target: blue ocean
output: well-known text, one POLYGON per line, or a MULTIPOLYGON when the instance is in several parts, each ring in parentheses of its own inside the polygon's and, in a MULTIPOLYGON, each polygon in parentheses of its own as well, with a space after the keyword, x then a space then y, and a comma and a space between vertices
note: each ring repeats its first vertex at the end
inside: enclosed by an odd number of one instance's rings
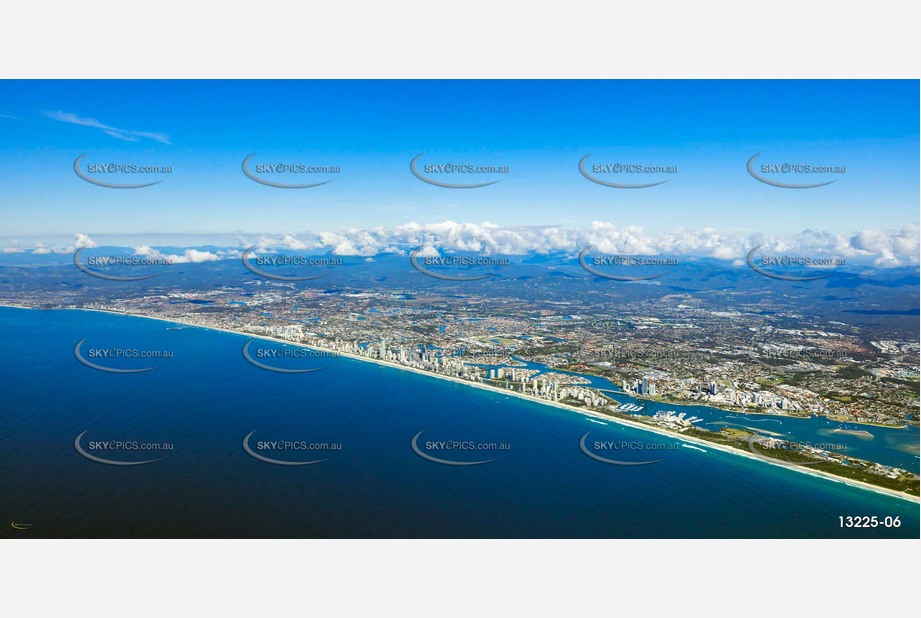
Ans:
POLYGON ((693 450, 668 437, 590 419, 577 413, 394 368, 345 358, 292 358, 270 352, 293 347, 257 340, 250 351, 267 364, 321 369, 302 373, 277 373, 252 365, 241 352, 250 337, 134 317, 83 311, 0 308, 0 330, 4 344, 0 390, 0 507, 3 536, 20 538, 472 538, 919 538, 919 504, 706 448, 693 450), (588 431, 585 442, 642 445, 638 450, 616 452, 618 460, 656 462, 643 465, 610 465, 586 455, 579 444, 588 431), (106 450, 99 445, 113 443, 170 445, 159 451, 106 450), (839 517, 877 516, 878 527, 842 528, 839 517), (437 449, 441 442, 504 446, 487 452, 437 449), (91 353, 114 349, 168 351, 156 358, 91 353), (145 371, 118 374, 92 368, 74 355, 79 343, 82 357, 104 367, 145 371), (310 465, 278 465, 256 458, 243 447, 248 435, 250 450, 270 459, 292 462, 319 461, 310 465), (479 465, 445 465, 422 456, 413 449, 414 444, 434 458, 479 465), (122 462, 151 461, 141 465, 110 465, 91 458, 122 462), (316 451, 296 447, 302 444, 336 446, 316 451), (271 451, 280 442, 294 447, 271 451))

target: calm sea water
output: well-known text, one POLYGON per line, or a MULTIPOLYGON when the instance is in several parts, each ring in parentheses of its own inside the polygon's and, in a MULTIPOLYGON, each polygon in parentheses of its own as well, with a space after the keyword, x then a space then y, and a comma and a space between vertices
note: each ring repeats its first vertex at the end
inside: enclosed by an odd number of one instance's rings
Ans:
MULTIPOLYGON (((919 505, 729 454, 685 448, 672 439, 611 424, 598 424, 574 413, 409 372, 348 359, 257 358, 279 367, 324 366, 321 372, 282 375, 251 366, 240 353, 248 337, 194 328, 167 330, 168 324, 138 318, 77 311, 43 311, 0 308, 0 330, 4 344, 0 390, 0 510, 4 537, 589 537, 642 538, 805 537, 918 538, 919 505), (310 466, 278 466, 255 459, 243 451, 243 437, 252 432, 251 442, 284 440, 342 445, 336 451, 257 451, 272 458, 295 460, 329 459, 310 466), (75 360, 74 345, 85 338, 83 352, 109 348, 170 351, 172 358, 92 359, 100 365, 119 368, 160 367, 146 373, 114 374, 91 369, 75 360), (600 463, 581 452, 578 440, 590 430, 588 441, 617 441, 646 447, 643 451, 598 451, 600 455, 623 460, 661 460, 652 465, 618 466, 600 463), (486 454, 425 449, 425 442, 442 440, 505 444, 510 448, 486 454), (173 450, 154 452, 105 452, 90 450, 92 441, 171 443, 173 450), (841 529, 840 515, 898 516, 900 528, 841 529), (95 455, 125 461, 160 458, 143 466, 113 466, 94 462, 78 454, 73 440, 84 431, 81 448, 95 455), (417 444, 434 457, 464 461, 494 458, 490 463, 473 466, 438 465, 419 456, 411 448, 412 437, 424 431, 417 444), (32 527, 16 531, 9 522, 32 527)), ((256 342, 250 352, 291 348, 270 342, 256 342)))
MULTIPOLYGON (((687 417, 696 416, 702 420, 696 424, 704 429, 717 430, 724 426, 757 431, 762 434, 802 443, 832 447, 835 452, 892 466, 918 473, 921 466, 919 455, 921 437, 918 426, 887 427, 832 421, 824 417, 814 416, 804 418, 761 414, 748 415, 702 405, 682 405, 671 403, 663 403, 631 396, 604 378, 576 374, 588 379, 591 386, 611 392, 607 393, 621 404, 633 403, 643 408, 638 414, 649 416, 661 411, 685 412, 687 417)), ((528 368, 544 372, 549 370, 544 364, 518 359, 528 368)), ((558 373, 573 373, 564 371, 552 370, 558 373)))

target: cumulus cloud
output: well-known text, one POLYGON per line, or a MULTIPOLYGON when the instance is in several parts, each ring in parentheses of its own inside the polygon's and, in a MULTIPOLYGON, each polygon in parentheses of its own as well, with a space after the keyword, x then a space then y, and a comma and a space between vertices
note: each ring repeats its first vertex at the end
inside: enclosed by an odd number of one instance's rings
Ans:
MULTIPOLYGON (((742 266, 749 251, 758 246, 760 255, 788 255, 843 258, 883 268, 918 265, 921 230, 916 222, 897 230, 860 230, 851 234, 835 234, 818 230, 806 230, 793 236, 730 233, 707 227, 696 230, 679 229, 666 232, 649 232, 639 226, 619 226, 612 222, 596 221, 585 227, 542 226, 520 227, 502 227, 489 222, 469 223, 450 221, 423 224, 412 222, 392 227, 352 228, 341 231, 322 231, 297 234, 261 235, 252 239, 240 234, 237 239, 240 246, 208 251, 187 248, 182 254, 166 255, 149 246, 135 247, 135 254, 169 260, 174 263, 198 263, 240 258, 245 248, 254 247, 257 253, 272 253, 280 251, 313 251, 368 259, 387 254, 405 255, 417 248, 423 257, 455 252, 473 252, 490 255, 561 254, 572 257, 591 245, 593 255, 608 254, 680 256, 688 259, 711 258, 725 261, 734 266, 742 266)), ((77 233, 74 237, 74 247, 60 248, 37 243, 32 252, 38 254, 74 252, 75 248, 98 246, 87 234, 77 233)), ((15 242, 3 252, 12 254, 18 246, 15 242)))
POLYGON ((176 263, 197 263, 215 261, 219 260, 219 257, 215 253, 204 251, 200 251, 193 249, 186 249, 183 256, 170 256, 174 259, 172 261, 176 263))
POLYGON ((281 245, 292 250, 305 250, 318 248, 315 243, 309 243, 299 240, 293 234, 287 233, 282 236, 281 245))
POLYGON ((751 249, 760 246, 760 253, 836 257, 869 262, 880 268, 919 264, 919 225, 911 223, 900 230, 861 230, 848 236, 815 230, 806 230, 797 235, 784 237, 760 234, 723 233, 711 227, 694 230, 679 229, 667 232, 650 233, 639 226, 619 226, 611 222, 595 221, 585 228, 568 228, 559 226, 501 227, 491 223, 462 223, 450 221, 424 224, 412 222, 394 227, 354 228, 338 232, 321 231, 310 238, 301 238, 295 243, 291 234, 279 238, 261 237, 258 246, 267 251, 274 247, 313 249, 325 249, 336 255, 370 257, 387 253, 403 254, 415 248, 422 248, 422 255, 433 255, 439 251, 511 255, 562 253, 575 254, 589 246, 598 254, 661 255, 713 258, 739 264, 751 249))
POLYGON ((438 250, 434 246, 430 244, 423 247, 418 250, 416 254, 418 258, 419 257, 425 258, 432 257, 439 257, 440 255, 438 250))
POLYGON ((910 256, 916 264, 919 250, 919 226, 915 224, 907 226, 898 232, 884 231, 863 230, 853 235, 850 240, 849 247, 856 253, 874 256, 874 265, 882 267, 903 265, 905 256, 910 256))
POLYGON ((237 239, 240 247, 247 249, 253 246, 253 253, 257 254, 262 253, 275 253, 278 248, 288 249, 298 251, 303 251, 320 249, 325 246, 315 238, 311 238, 307 240, 302 240, 295 235, 290 233, 286 233, 279 235, 261 235, 254 241, 248 239, 242 235, 238 235, 237 239))
POLYGON ((30 253, 35 255, 64 254, 72 253, 76 250, 73 246, 64 247, 60 247, 53 245, 49 246, 42 242, 35 242, 33 248, 30 253))
POLYGON ((71 124, 99 129, 109 136, 122 140, 132 142, 136 142, 142 139, 147 139, 159 142, 167 145, 171 144, 169 137, 161 133, 123 129, 111 126, 91 118, 82 117, 72 113, 60 111, 53 111, 51 112, 45 112, 44 115, 54 120, 71 124))
POLYGON ((98 246, 87 234, 77 232, 74 236, 75 242, 75 248, 79 249, 82 248, 94 248, 98 246))
POLYGON ((172 264, 193 263, 199 263, 217 261, 221 258, 214 253, 206 251, 201 251, 194 249, 186 249, 182 255, 172 254, 163 254, 159 250, 146 246, 142 246, 135 249, 135 255, 158 260, 165 260, 172 264))

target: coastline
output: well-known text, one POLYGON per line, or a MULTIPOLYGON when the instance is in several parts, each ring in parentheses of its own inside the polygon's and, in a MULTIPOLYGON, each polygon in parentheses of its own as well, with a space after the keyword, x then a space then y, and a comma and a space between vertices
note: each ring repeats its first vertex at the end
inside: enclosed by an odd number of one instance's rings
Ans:
MULTIPOLYGON (((685 400, 675 400, 659 396, 649 396, 631 392, 624 394, 641 401, 648 401, 664 405, 680 407, 693 407, 698 406, 712 408, 723 412, 751 416, 760 416, 799 419, 805 419, 812 418, 812 414, 804 415, 746 410, 745 408, 725 407, 708 402, 685 400)), ((852 420, 843 420, 827 417, 832 421, 857 425, 862 425, 884 429, 907 429, 910 425, 906 423, 901 425, 888 425, 866 421, 852 420)), ((586 373, 580 375, 590 375, 594 377, 603 378, 600 374, 586 373)), ((614 390, 610 392, 623 392, 614 390)), ((568 370, 571 373, 579 373, 568 370)))
MULTIPOLYGON (((687 403, 656 397, 652 397, 630 393, 630 396, 645 401, 650 401, 664 405, 684 407, 689 407, 698 406, 709 407, 720 410, 724 412, 748 416, 759 416, 798 419, 807 419, 814 415, 810 415, 805 416, 801 415, 769 412, 752 411, 727 407, 722 407, 706 402, 699 402, 687 403)), ((909 424, 897 425, 887 425, 865 421, 843 420, 827 417, 834 422, 847 423, 854 425, 862 425, 884 429, 905 429, 909 427, 909 424)))
MULTIPOLYGON (((853 487, 921 504, 921 498, 886 488, 820 471, 792 465, 779 460, 771 461, 736 448, 681 434, 643 423, 606 415, 601 413, 527 395, 510 390, 372 358, 339 351, 334 351, 340 356, 431 377, 481 389, 498 394, 515 397, 536 403, 551 406, 569 412, 574 412, 584 416, 652 433, 686 443, 772 465, 810 476, 844 484, 853 487)), ((252 333, 211 326, 204 326, 189 322, 134 313, 98 309, 76 308, 65 308, 54 311, 83 311, 126 316, 146 319, 193 328, 198 328, 258 339, 315 350, 330 352, 329 349, 252 333)), ((0 307, 33 310, 37 308, 16 305, 0 304, 0 307)))
POLYGON ((902 425, 886 425, 878 423, 868 422, 863 421, 841 420, 839 418, 835 418, 829 417, 829 419, 835 422, 846 423, 857 425, 862 425, 879 428, 888 429, 906 429, 910 426, 907 423, 902 425))

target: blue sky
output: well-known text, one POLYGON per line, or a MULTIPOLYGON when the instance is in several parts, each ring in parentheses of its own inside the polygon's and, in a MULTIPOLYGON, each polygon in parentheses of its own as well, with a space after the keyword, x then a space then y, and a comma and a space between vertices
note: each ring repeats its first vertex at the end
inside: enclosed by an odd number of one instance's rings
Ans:
POLYGON ((0 83, 0 237, 53 237, 81 232, 100 235, 269 233, 336 230, 451 220, 509 226, 541 225, 584 226, 596 220, 662 232, 676 227, 794 235, 811 228, 845 235, 863 229, 901 228, 919 220, 919 89, 917 81, 324 81, 6 81, 0 83), (424 151, 426 160, 508 165, 511 171, 496 186, 453 191, 422 183, 409 173, 409 160, 424 151), (280 190, 259 185, 241 174, 240 161, 252 152, 258 160, 340 165, 343 171, 329 184, 314 189, 280 190), (107 190, 82 181, 72 172, 73 159, 86 151, 89 161, 173 165, 174 173, 158 186, 133 190, 107 190), (766 162, 812 162, 848 166, 834 185, 810 190, 784 190, 756 182, 745 172, 745 163, 758 151, 766 162), (591 151, 593 161, 677 165, 680 172, 662 186, 638 190, 609 189, 587 181, 577 171, 578 160, 591 151))

